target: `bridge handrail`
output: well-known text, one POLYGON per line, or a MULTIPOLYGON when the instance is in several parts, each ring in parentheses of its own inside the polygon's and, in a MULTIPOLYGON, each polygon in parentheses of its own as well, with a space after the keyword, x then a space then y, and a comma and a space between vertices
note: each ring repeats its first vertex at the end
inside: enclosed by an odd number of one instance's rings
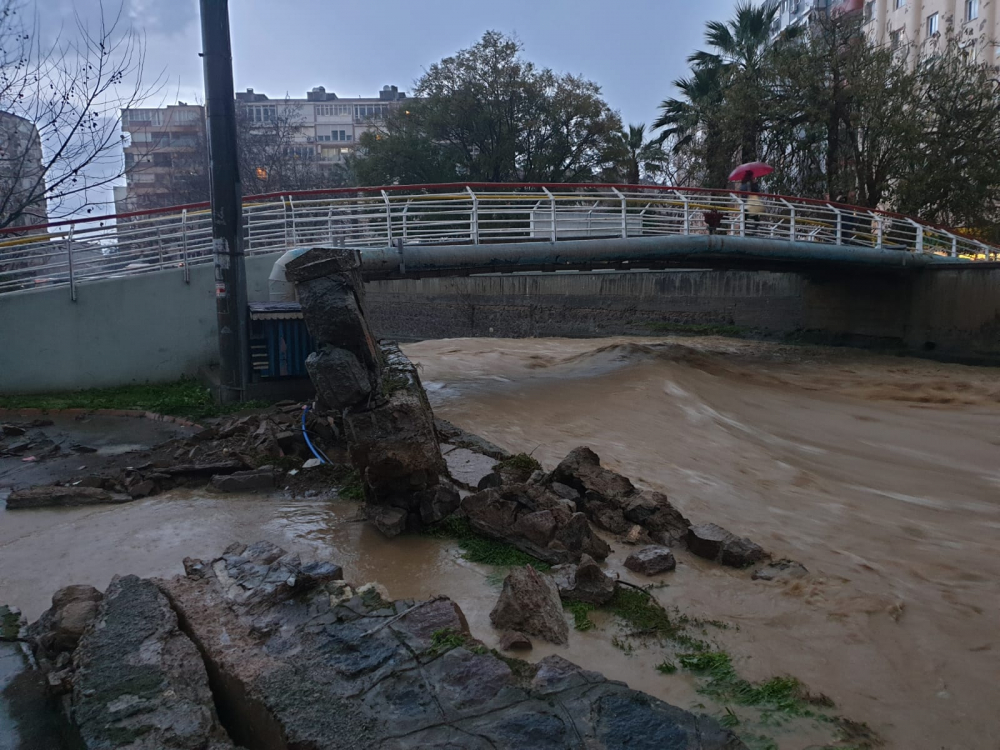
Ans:
MULTIPOLYGON (((898 214, 820 200, 733 191, 641 185, 516 183, 452 183, 433 185, 399 185, 368 188, 349 187, 247 196, 244 200, 246 253, 258 254, 306 244, 337 244, 360 247, 385 247, 401 240, 411 244, 496 242, 717 233, 834 245, 862 246, 976 259, 1000 258, 1000 249, 954 231, 898 214)), ((188 282, 191 266, 212 261, 210 204, 205 202, 105 216, 91 217, 0 230, 0 293, 52 285, 69 285, 72 299, 80 282, 170 268, 178 268, 188 282)))

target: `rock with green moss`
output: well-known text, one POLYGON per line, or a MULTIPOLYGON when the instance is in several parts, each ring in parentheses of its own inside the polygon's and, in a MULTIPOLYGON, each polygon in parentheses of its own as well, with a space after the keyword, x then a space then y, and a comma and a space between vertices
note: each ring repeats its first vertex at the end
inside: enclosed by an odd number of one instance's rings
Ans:
POLYGON ((193 642, 178 628, 178 619, 166 598, 153 582, 132 576, 114 578, 102 602, 93 626, 87 629, 74 654, 75 671, 72 695, 73 716, 86 750, 224 750, 234 747, 218 721, 205 667, 193 642))

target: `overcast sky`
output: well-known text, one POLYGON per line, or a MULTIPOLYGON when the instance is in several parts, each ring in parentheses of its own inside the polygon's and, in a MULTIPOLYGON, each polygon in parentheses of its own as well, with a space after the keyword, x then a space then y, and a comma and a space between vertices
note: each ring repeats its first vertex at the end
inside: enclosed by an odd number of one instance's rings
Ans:
MULTIPOLYGON (((384 84, 395 84, 407 92, 429 64, 475 43, 488 28, 517 35, 529 60, 561 72, 580 74, 600 84, 608 104, 620 111, 625 122, 653 122, 659 102, 673 93, 669 82, 686 73, 686 56, 702 45, 705 20, 729 18, 734 0, 410 0, 230 0, 236 90, 251 87, 272 97, 303 96, 305 91, 320 84, 342 97, 373 96, 384 84)), ((169 83, 158 98, 167 100, 203 101, 198 0, 125 0, 125 10, 132 23, 146 32, 148 48, 147 71, 164 71, 169 83)), ((98 14, 98 0, 37 0, 43 27, 68 23, 63 33, 71 33, 73 8, 90 20, 98 14)), ((118 0, 104 0, 106 16, 118 0)))

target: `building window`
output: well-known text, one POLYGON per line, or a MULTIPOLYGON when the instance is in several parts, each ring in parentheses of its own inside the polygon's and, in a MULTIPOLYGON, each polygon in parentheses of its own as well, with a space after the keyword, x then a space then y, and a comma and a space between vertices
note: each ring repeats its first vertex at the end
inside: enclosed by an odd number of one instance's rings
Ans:
POLYGON ((899 9, 905 7, 905 0, 894 0, 894 5, 895 9, 899 9))
POLYGON ((890 32, 891 49, 895 50, 899 49, 902 45, 902 30, 896 30, 890 32))
POLYGON ((372 104, 368 105, 355 105, 354 110, 354 118, 359 121, 370 120, 383 119, 388 111, 388 105, 383 105, 372 104))
POLYGON ((978 19, 979 15, 979 8, 980 4, 979 0, 966 0, 966 21, 972 21, 978 19))
POLYGON ((153 153, 153 165, 160 167, 168 167, 172 166, 172 158, 170 153, 158 153, 153 153))
POLYGON ((157 109, 127 109, 122 111, 122 123, 135 126, 142 125, 153 125, 157 126, 162 124, 161 115, 161 111, 157 109))
POLYGON ((255 106, 249 107, 249 119, 255 123, 267 123, 275 121, 275 105, 264 105, 262 106, 255 106))
POLYGON ((939 13, 934 13, 927 17, 927 36, 930 37, 937 35, 939 28, 939 13))

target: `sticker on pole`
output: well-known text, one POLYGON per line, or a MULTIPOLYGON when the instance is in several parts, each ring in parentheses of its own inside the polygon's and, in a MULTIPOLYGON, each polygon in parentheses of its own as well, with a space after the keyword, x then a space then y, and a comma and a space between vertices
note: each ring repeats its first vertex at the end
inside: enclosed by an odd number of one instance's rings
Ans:
POLYGON ((227 295, 227 288, 225 283, 220 282, 216 284, 216 295, 217 299, 221 298, 225 298, 227 295))

